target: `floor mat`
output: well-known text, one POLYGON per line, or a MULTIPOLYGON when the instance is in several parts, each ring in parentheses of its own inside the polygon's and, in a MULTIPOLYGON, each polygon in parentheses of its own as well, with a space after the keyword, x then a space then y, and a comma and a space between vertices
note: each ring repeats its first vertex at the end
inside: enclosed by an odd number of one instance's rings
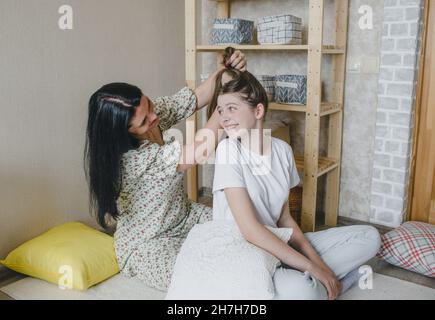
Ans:
POLYGON ((166 293, 158 290, 153 289, 147 286, 138 279, 124 277, 120 273, 111 278, 82 292, 74 290, 61 290, 58 286, 39 279, 28 277, 1 288, 0 291, 2 291, 14 299, 19 300, 159 300, 164 299, 166 293))
MULTIPOLYGON (((40 280, 28 277, 8 285, 0 289, 2 291, 16 300, 102 300, 106 299, 111 300, 157 300, 164 299, 166 293, 148 287, 137 279, 131 278, 127 278, 119 274, 102 283, 93 287, 86 291, 82 292, 71 290, 61 290, 56 285, 40 280)), ((435 300, 435 290, 409 282, 379 274, 374 273, 373 278, 373 288, 362 290, 357 283, 352 288, 339 298, 339 300, 435 300)))
POLYGON ((372 289, 361 289, 357 282, 352 288, 339 298, 339 300, 435 300, 435 289, 423 286, 396 278, 376 273, 373 273, 372 289))

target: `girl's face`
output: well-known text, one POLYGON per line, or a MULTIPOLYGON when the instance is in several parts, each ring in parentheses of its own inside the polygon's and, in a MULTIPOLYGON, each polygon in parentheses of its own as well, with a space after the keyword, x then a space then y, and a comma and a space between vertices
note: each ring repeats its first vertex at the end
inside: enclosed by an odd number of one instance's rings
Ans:
POLYGON ((236 137, 244 135, 244 133, 252 129, 260 129, 264 113, 264 108, 261 103, 255 108, 254 108, 244 101, 243 97, 236 93, 227 93, 219 96, 217 100, 217 107, 216 109, 219 115, 220 120, 220 124, 224 129, 227 134, 231 137, 236 137))

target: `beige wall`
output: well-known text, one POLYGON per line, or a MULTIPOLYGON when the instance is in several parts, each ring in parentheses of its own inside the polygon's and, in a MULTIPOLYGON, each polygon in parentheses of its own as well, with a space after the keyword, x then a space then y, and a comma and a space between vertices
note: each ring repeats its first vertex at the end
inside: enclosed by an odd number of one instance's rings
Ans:
POLYGON ((0 0, 0 106, 0 258, 4 258, 7 253, 18 245, 56 225, 69 221, 81 221, 92 224, 94 220, 89 216, 87 191, 82 168, 82 160, 87 112, 87 101, 91 93, 107 82, 122 81, 138 85, 144 92, 152 97, 172 93, 184 85, 184 15, 184 1, 162 0, 104 0, 61 0, 0 0), (59 7, 64 4, 70 4, 74 11, 74 30, 62 31, 58 28, 59 7))

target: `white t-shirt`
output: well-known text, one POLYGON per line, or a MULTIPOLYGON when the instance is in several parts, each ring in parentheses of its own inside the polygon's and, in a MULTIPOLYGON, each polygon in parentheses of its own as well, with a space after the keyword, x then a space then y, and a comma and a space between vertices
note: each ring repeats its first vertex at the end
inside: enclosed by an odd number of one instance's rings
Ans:
POLYGON ((240 141, 228 138, 220 142, 216 151, 215 171, 213 185, 213 220, 218 220, 222 219, 235 221, 227 201, 224 191, 225 188, 246 188, 257 214, 258 221, 264 225, 276 228, 284 205, 288 201, 289 191, 300 183, 300 179, 297 170, 292 149, 287 143, 279 139, 272 137, 270 155, 264 156, 255 153, 244 147, 240 141))

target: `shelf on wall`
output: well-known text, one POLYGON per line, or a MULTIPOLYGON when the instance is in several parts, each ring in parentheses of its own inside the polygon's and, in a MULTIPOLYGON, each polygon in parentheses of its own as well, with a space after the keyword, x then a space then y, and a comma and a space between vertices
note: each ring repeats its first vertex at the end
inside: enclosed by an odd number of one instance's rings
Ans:
MULTIPOLYGON (((337 168, 339 165, 339 161, 336 159, 334 159, 326 157, 319 157, 318 164, 318 172, 317 176, 318 178, 337 168)), ((304 156, 296 155, 295 154, 295 159, 296 165, 298 170, 303 171, 304 169, 304 156)))
MULTIPOLYGON (((296 104, 288 104, 274 103, 270 103, 269 106, 269 110, 276 110, 294 112, 307 112, 307 107, 306 105, 296 104)), ((321 104, 321 112, 320 116, 324 116, 332 114, 338 112, 342 111, 342 105, 338 103, 335 103, 325 102, 321 104)))
MULTIPOLYGON (((231 44, 226 45, 197 45, 196 48, 197 52, 220 52, 224 51, 226 47, 230 46, 236 49, 246 51, 308 51, 310 46, 306 45, 253 45, 249 44, 243 45, 231 44)), ((322 50, 324 54, 345 54, 345 49, 333 46, 327 45, 328 46, 323 46, 322 50)))

